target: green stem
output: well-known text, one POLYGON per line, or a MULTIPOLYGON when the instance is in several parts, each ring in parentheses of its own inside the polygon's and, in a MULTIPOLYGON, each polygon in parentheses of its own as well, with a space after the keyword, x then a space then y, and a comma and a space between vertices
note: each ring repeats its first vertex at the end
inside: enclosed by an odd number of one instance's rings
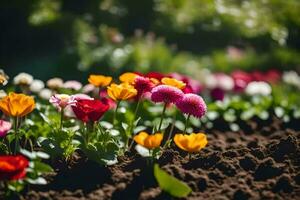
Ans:
POLYGON ((116 107, 116 108, 113 115, 113 124, 114 126, 116 122, 114 121, 116 121, 116 117, 119 106, 121 101, 118 101, 116 107))
POLYGON ((189 113, 186 119, 184 131, 184 135, 186 132, 189 120, 191 115, 189 113))
POLYGON ((162 131, 161 130, 161 128, 164 117, 167 105, 167 103, 165 103, 163 109, 160 121, 160 123, 158 128, 158 132, 162 131))
POLYGON ((172 122, 172 125, 168 135, 167 141, 169 141, 170 140, 175 127, 176 120, 176 116, 177 112, 175 112, 172 122))
POLYGON ((19 148, 19 140, 18 136, 19 138, 18 133, 18 117, 15 117, 14 120, 14 126, 15 140, 15 144, 14 155, 16 155, 17 151, 19 148))
POLYGON ((63 120, 64 114, 64 110, 62 107, 60 115, 60 130, 62 130, 63 126, 63 120))

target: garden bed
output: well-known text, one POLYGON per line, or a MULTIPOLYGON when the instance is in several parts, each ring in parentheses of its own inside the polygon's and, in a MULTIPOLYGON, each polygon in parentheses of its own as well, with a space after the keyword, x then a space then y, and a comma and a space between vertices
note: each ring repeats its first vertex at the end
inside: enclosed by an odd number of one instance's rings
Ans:
MULTIPOLYGON (((300 195, 300 131, 296 120, 292 120, 287 124, 274 117, 267 121, 261 121, 256 119, 240 124, 241 130, 236 132, 228 130, 224 131, 225 122, 219 121, 212 130, 205 130, 209 143, 205 149, 189 158, 186 153, 174 148, 164 151, 158 162, 161 167, 170 174, 187 183, 193 190, 187 199, 235 199, 297 199, 300 195)), ((91 161, 84 160, 77 151, 72 163, 67 164, 62 161, 52 162, 56 172, 48 177, 49 184, 45 186, 35 186, 24 192, 22 198, 31 200, 44 199, 128 199, 172 199, 169 195, 161 191, 153 175, 153 166, 145 158, 141 157, 133 152, 119 158, 119 163, 112 166, 105 167, 91 161)))

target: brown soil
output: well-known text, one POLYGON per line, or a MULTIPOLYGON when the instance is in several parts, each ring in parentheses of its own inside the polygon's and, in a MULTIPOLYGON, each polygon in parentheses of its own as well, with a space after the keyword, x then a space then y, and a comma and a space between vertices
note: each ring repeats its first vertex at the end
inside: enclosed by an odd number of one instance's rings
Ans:
MULTIPOLYGON (((187 154, 175 148, 165 151, 158 162, 163 169, 188 184, 194 190, 187 199, 215 199, 219 200, 232 199, 240 200, 247 199, 300 199, 300 125, 295 121, 285 124, 275 118, 274 119, 262 122, 254 119, 250 122, 240 124, 244 130, 236 132, 229 131, 224 125, 225 123, 220 121, 214 130, 207 130, 209 145, 203 150, 189 160, 187 154)), ((58 173, 52 177, 49 185, 36 187, 24 194, 21 198, 30 200, 47 199, 67 200, 92 199, 96 200, 107 199, 173 199, 159 189, 153 175, 153 170, 144 158, 134 154, 130 154, 120 158, 120 163, 110 167, 102 167, 95 163, 87 161, 81 161, 68 168, 63 165, 58 168, 58 173)))

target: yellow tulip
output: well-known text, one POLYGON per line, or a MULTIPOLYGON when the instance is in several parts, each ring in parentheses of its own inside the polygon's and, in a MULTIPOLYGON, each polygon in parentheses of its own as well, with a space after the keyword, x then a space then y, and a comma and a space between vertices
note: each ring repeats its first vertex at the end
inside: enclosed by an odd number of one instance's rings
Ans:
POLYGON ((163 134, 161 133, 156 133, 152 135, 147 134, 149 133, 143 132, 141 132, 138 134, 133 138, 135 142, 144 147, 148 149, 152 149, 156 148, 160 146, 163 138, 163 134))
POLYGON ((169 85, 175 87, 179 89, 183 89, 186 85, 183 81, 180 81, 176 79, 172 78, 171 78, 166 77, 162 79, 161 82, 166 85, 169 85))
POLYGON ((140 76, 139 75, 134 73, 129 72, 125 72, 127 73, 123 73, 120 77, 119 75, 119 80, 122 82, 132 84, 134 83, 136 77, 140 76))
POLYGON ((176 134, 174 137, 174 141, 177 146, 181 149, 190 153, 197 152, 199 151, 206 146, 208 142, 205 134, 201 133, 193 133, 189 135, 187 134, 176 134))
POLYGON ((111 82, 112 81, 112 77, 108 76, 98 75, 90 75, 88 79, 89 83, 90 83, 95 86, 98 87, 104 87, 108 86, 111 82))
POLYGON ((0 100, 0 109, 7 115, 15 117, 22 117, 32 112, 35 107, 35 103, 33 97, 27 96, 23 94, 11 93, 9 95, 0 100))
POLYGON ((107 92, 109 97, 116 101, 119 100, 126 100, 132 98, 137 95, 137 90, 131 85, 127 83, 116 84, 112 83, 107 89, 107 92))

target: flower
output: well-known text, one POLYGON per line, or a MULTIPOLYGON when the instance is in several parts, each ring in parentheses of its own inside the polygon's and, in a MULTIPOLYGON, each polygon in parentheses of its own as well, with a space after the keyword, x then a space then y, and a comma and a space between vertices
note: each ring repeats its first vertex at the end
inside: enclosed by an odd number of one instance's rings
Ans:
POLYGON ((199 95, 193 94, 185 94, 181 99, 176 102, 176 106, 184 113, 190 115, 192 115, 198 118, 201 118, 206 113, 207 107, 203 99, 199 95))
POLYGON ((62 85, 64 84, 62 79, 60 78, 51 78, 53 79, 49 79, 46 84, 47 84, 47 87, 51 89, 56 90, 64 86, 62 85))
POLYGON ((71 81, 67 81, 63 84, 63 88, 76 90, 76 91, 81 89, 82 88, 82 84, 79 82, 75 80, 69 80, 71 81))
POLYGON ((176 134, 174 137, 174 141, 177 146, 181 149, 190 153, 197 152, 199 151, 206 146, 208 142, 205 134, 201 133, 192 133, 190 134, 176 134))
POLYGON ((152 135, 147 134, 149 133, 143 132, 141 132, 133 137, 134 141, 140 145, 148 149, 152 149, 156 148, 160 146, 163 138, 163 134, 161 133, 156 133, 152 135))
POLYGON ((68 117, 76 117, 76 116, 73 111, 72 106, 73 105, 75 105, 78 100, 93 100, 95 99, 85 94, 79 94, 81 93, 73 95, 72 96, 73 102, 74 103, 70 104, 64 108, 64 115, 68 117))
POLYGON ((33 81, 30 86, 30 88, 29 86, 30 91, 37 93, 41 91, 45 86, 44 82, 40 80, 36 80, 38 79, 34 80, 33 81))
POLYGON ((5 137, 8 131, 11 129, 12 125, 10 122, 2 120, 0 120, 0 137, 5 137))
POLYGON ((56 94, 50 97, 49 102, 59 109, 63 109, 69 105, 74 105, 76 103, 75 99, 71 96, 66 94, 56 94))
POLYGON ((150 92, 155 85, 149 78, 140 76, 137 76, 135 79, 134 83, 133 84, 135 88, 137 91, 137 96, 140 98, 144 93, 149 92, 150 92))
POLYGON ((85 99, 77 100, 75 105, 72 106, 72 108, 75 114, 78 119, 84 122, 88 122, 91 121, 93 122, 98 121, 109 108, 108 99, 104 98, 100 100, 93 100, 85 99))
POLYGON ((175 87, 179 89, 183 89, 186 85, 185 83, 174 78, 171 78, 165 77, 161 79, 161 82, 166 85, 169 85, 175 87))
POLYGON ((15 117, 22 117, 32 112, 35 107, 35 102, 33 98, 34 97, 26 96, 28 95, 14 93, 12 92, 7 96, 0 100, 0 109, 7 115, 15 117))
POLYGON ((150 72, 146 74, 145 73, 145 77, 147 77, 151 79, 152 78, 157 79, 155 80, 161 81, 162 78, 167 77, 169 77, 161 73, 157 72, 150 72))
POLYGON ((82 92, 86 94, 90 93, 94 91, 95 91, 96 87, 92 84, 88 84, 86 85, 82 88, 82 92))
POLYGON ((0 85, 5 86, 8 82, 9 77, 8 77, 2 69, 0 69, 0 85))
POLYGON ((157 103, 157 102, 174 103, 183 97, 184 93, 179 89, 175 87, 166 85, 161 85, 154 87, 151 92, 151 100, 157 103))
POLYGON ((171 73, 170 75, 171 77, 181 81, 185 83, 187 85, 182 89, 184 93, 191 93, 198 94, 202 91, 203 87, 199 82, 198 80, 193 79, 188 76, 183 75, 178 73, 171 73))
POLYGON ((133 84, 135 80, 135 78, 139 76, 138 74, 130 72, 125 72, 127 73, 123 73, 120 77, 119 75, 119 79, 121 82, 133 84))
POLYGON ((49 100, 53 94, 51 90, 46 88, 45 88, 41 90, 38 95, 39 95, 39 97, 45 100, 49 100))
POLYGON ((0 90, 0 99, 1 99, 7 96, 7 94, 4 90, 0 90))
POLYGON ((13 82, 16 85, 30 85, 33 81, 33 76, 27 73, 21 72, 23 73, 20 73, 16 76, 14 77, 13 82))
POLYGON ((210 92, 210 94, 214 100, 216 100, 223 101, 225 97, 225 91, 219 88, 214 88, 216 89, 212 89, 210 92))
POLYGON ((0 156, 0 180, 18 180, 23 179, 26 175, 26 169, 29 165, 29 161, 23 156, 21 155, 17 155, 15 156, 0 156))
POLYGON ((217 74, 208 75, 205 80, 205 83, 208 88, 211 89, 219 88, 225 91, 229 91, 233 89, 234 87, 234 80, 229 76, 225 74, 221 73, 217 73, 217 74))
POLYGON ((111 82, 112 81, 112 77, 108 76, 98 75, 90 75, 88 79, 89 83, 97 87, 104 87, 108 86, 111 82))
POLYGON ((288 84, 296 87, 300 89, 300 76, 296 73, 298 72, 292 71, 288 71, 283 73, 283 78, 282 76, 283 82, 284 82, 288 84))
POLYGON ((126 100, 135 97, 137 94, 137 90, 131 85, 127 83, 122 83, 118 85, 113 83, 107 88, 107 92, 109 97, 116 101, 119 100, 126 100))
POLYGON ((266 82, 260 81, 256 82, 258 81, 254 81, 250 83, 249 83, 246 88, 245 90, 246 94, 250 96, 257 95, 267 96, 271 94, 272 90, 271 86, 266 82))
POLYGON ((248 73, 238 70, 236 71, 234 71, 231 75, 232 79, 233 77, 234 83, 234 90, 238 92, 243 91, 252 80, 252 76, 248 73))

